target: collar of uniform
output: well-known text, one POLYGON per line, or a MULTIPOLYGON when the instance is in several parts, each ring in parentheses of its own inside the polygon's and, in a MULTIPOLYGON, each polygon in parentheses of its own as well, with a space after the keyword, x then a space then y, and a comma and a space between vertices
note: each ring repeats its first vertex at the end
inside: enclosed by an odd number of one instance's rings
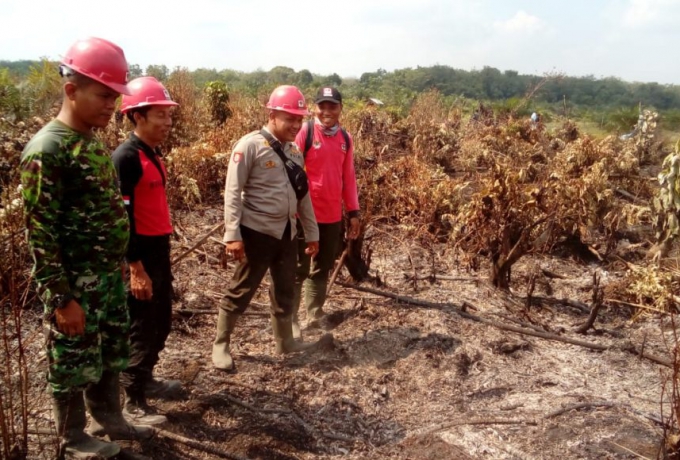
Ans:
POLYGON ((283 142, 278 139, 266 126, 263 126, 263 130, 267 131, 271 136, 275 138, 285 149, 285 146, 289 143, 287 142, 283 142))
POLYGON ((153 149, 139 138, 133 131, 130 135, 130 140, 132 144, 145 151, 148 155, 154 156, 152 155, 162 156, 161 153, 160 148, 153 149))

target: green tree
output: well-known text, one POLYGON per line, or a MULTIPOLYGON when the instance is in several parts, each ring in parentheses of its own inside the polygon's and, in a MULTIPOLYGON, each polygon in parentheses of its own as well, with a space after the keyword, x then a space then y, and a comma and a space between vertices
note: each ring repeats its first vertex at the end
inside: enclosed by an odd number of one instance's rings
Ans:
POLYGON ((204 92, 207 98, 212 121, 218 126, 223 124, 232 114, 232 112, 229 106, 229 92, 226 83, 219 81, 211 81, 205 85, 204 92))
POLYGON ((312 74, 308 69, 304 69, 296 73, 296 82, 298 86, 303 88, 307 87, 312 84, 314 79, 312 74))
POLYGON ((0 68, 0 115, 15 119, 20 119, 24 116, 25 109, 20 92, 10 75, 8 68, 0 68))
POLYGON ((129 68, 128 75, 130 80, 143 76, 143 72, 141 68, 138 64, 133 64, 129 66, 129 68))
POLYGON ((152 76, 159 80, 159 81, 164 82, 169 78, 170 72, 167 66, 163 65, 149 65, 146 69, 145 74, 148 76, 152 76))
POLYGON ((267 83, 271 86, 275 86, 287 84, 294 84, 296 80, 296 73, 293 68, 282 66, 276 66, 269 71, 267 77, 267 83))
POLYGON ((57 70, 57 63, 50 61, 46 58, 44 58, 32 66, 22 88, 22 96, 28 99, 30 106, 30 113, 42 116, 46 114, 59 100, 61 96, 61 79, 57 70))

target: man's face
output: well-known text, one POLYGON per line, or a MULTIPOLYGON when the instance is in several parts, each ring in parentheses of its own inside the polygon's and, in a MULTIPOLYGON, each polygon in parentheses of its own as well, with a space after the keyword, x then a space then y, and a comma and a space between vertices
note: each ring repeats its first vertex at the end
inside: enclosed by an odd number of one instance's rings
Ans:
POLYGON ((176 107, 172 106, 153 105, 149 109, 144 116, 138 113, 134 115, 136 123, 135 131, 151 143, 156 144, 160 144, 166 140, 170 132, 172 125, 172 115, 176 107))
POLYGON ((314 112, 315 115, 323 125, 323 126, 327 128, 331 128, 337 124, 339 120, 340 115, 342 111, 342 104, 338 103, 334 103, 329 101, 324 101, 316 104, 314 112))
POLYGON ((74 113, 82 123, 90 128, 103 128, 107 126, 116 108, 116 101, 121 94, 100 83, 92 80, 75 83, 71 82, 67 83, 65 88, 67 96, 71 102, 74 113))
POLYGON ((282 142, 293 142, 301 128, 303 120, 303 116, 299 115, 295 115, 281 111, 270 111, 270 122, 274 136, 282 142))

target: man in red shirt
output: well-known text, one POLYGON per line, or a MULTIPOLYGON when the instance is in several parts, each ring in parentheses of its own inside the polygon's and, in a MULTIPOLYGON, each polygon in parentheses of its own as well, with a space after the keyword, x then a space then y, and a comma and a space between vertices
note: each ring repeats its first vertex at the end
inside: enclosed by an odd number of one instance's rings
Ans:
POLYGON ((130 341, 131 349, 129 366, 120 376, 126 395, 124 413, 127 418, 138 423, 157 424, 165 422, 167 418, 155 413, 147 403, 146 397, 170 397, 181 389, 180 382, 175 380, 160 381, 153 378, 153 371, 171 329, 172 279, 170 260, 170 236, 173 232, 166 195, 167 173, 161 157, 159 146, 167 137, 172 126, 172 114, 178 104, 172 100, 166 88, 152 76, 136 78, 128 84, 131 95, 122 97, 121 110, 134 126, 134 130, 126 141, 113 152, 113 160, 119 178, 121 190, 130 221, 131 233, 126 257, 130 271, 130 291, 128 295, 131 322, 130 341))
POLYGON ((298 233, 299 242, 298 265, 295 289, 294 312, 294 335, 300 336, 298 313, 303 283, 305 291, 304 303, 307 311, 308 327, 327 327, 322 308, 325 302, 329 274, 336 258, 341 241, 342 215, 343 203, 349 219, 348 239, 356 239, 360 231, 359 207, 353 156, 353 143, 351 137, 340 125, 339 120, 343 107, 341 94, 335 87, 321 87, 315 100, 314 119, 305 124, 296 137, 296 143, 305 156, 305 166, 309 181, 310 194, 319 229, 319 254, 313 259, 304 253, 304 236, 302 230, 298 233))

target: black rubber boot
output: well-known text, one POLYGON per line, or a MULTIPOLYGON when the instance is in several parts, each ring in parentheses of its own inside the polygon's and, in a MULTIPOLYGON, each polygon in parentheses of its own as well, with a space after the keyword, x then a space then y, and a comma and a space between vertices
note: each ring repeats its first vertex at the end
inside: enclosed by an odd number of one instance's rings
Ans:
POLYGON ((96 439, 85 433, 86 419, 85 405, 82 390, 65 395, 53 396, 53 408, 57 432, 61 439, 60 446, 60 458, 68 460, 99 459, 106 459, 114 457, 119 454, 120 448, 117 444, 96 439))
POLYGON ((99 382, 91 385, 85 390, 85 402, 92 417, 90 425, 86 431, 93 436, 108 436, 113 440, 140 440, 149 439, 154 433, 153 428, 147 425, 134 425, 127 422, 123 416, 120 400, 119 374, 108 371, 104 371, 99 382))

